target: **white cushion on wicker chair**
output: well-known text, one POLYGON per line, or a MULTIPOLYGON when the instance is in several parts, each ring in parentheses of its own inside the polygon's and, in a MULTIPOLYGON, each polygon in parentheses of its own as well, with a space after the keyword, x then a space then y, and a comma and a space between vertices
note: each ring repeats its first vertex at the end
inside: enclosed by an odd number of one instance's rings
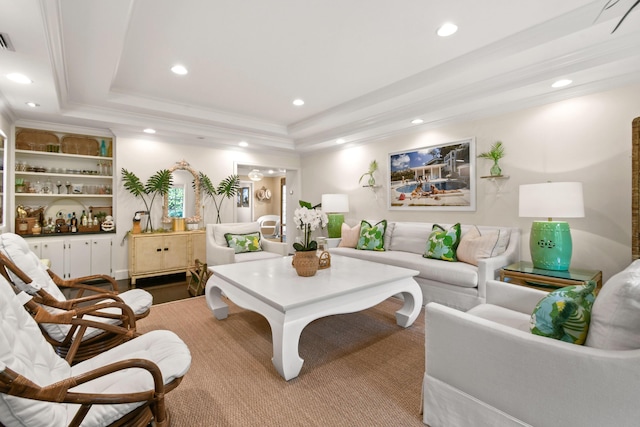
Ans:
MULTIPOLYGON (((66 297, 48 274, 46 265, 42 264, 36 254, 31 251, 25 239, 15 233, 2 233, 0 237, 0 250, 19 268, 33 280, 29 285, 25 283, 12 273, 8 272, 13 282, 23 291, 30 294, 34 294, 41 288, 60 301, 65 301, 66 297)), ((153 297, 149 292, 141 289, 134 289, 117 294, 120 299, 133 310, 134 314, 139 315, 148 311, 152 305, 153 297)), ((63 325, 46 325, 47 331, 57 339, 62 339, 69 329, 63 325)), ((100 331, 90 331, 83 339, 93 336, 100 331)), ((92 318, 103 323, 106 319, 92 318)), ((54 312, 57 310, 46 307, 50 311, 54 312)))
MULTIPOLYGON (((41 387, 118 361, 134 358, 146 359, 156 363, 161 370, 165 384, 185 374, 190 366, 191 358, 188 348, 172 331, 155 331, 145 334, 72 367, 55 353, 52 346, 45 340, 36 323, 27 312, 4 278, 0 276, 0 371, 7 366, 41 387)), ((0 422, 6 426, 66 426, 79 408, 77 404, 55 403, 25 399, 0 393, 0 422)), ((103 376, 69 390, 96 393, 118 393, 148 390, 154 387, 151 375, 146 371, 131 368, 103 376)), ((82 425, 103 426, 110 424, 141 404, 93 405, 82 425)))

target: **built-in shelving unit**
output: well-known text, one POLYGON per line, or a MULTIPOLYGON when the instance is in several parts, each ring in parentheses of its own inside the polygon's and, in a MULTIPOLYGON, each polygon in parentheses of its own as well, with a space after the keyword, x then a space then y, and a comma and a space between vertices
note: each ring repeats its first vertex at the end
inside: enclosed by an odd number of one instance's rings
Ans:
POLYGON ((100 224, 81 226, 82 211, 88 216, 89 212, 103 220, 105 216, 114 214, 114 156, 114 138, 106 135, 92 135, 36 128, 16 127, 11 154, 6 168, 7 178, 4 193, 8 196, 9 229, 27 238, 30 247, 39 257, 50 259, 52 270, 66 278, 92 274, 112 274, 112 250, 115 231, 103 232, 100 224), (78 222, 77 232, 72 233, 66 228, 57 229, 55 225, 56 219, 66 219, 75 213, 78 222))

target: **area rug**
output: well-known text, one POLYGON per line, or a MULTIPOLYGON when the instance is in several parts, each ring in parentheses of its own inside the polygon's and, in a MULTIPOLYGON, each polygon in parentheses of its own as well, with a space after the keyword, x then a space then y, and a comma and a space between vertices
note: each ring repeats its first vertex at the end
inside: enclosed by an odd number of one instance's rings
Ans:
POLYGON ((403 303, 393 298, 362 312, 327 317, 314 321, 304 329, 300 340, 299 353, 305 361, 299 376, 287 382, 276 371, 271 362, 272 350, 270 326, 262 316, 243 309, 229 302, 229 317, 223 321, 216 320, 202 296, 153 306, 151 314, 137 323, 141 333, 159 328, 175 331, 189 347, 192 354, 192 365, 180 386, 166 396, 173 427, 188 426, 423 426, 420 413, 421 385, 424 372, 424 313, 410 327, 405 329, 395 323, 395 312, 403 303))

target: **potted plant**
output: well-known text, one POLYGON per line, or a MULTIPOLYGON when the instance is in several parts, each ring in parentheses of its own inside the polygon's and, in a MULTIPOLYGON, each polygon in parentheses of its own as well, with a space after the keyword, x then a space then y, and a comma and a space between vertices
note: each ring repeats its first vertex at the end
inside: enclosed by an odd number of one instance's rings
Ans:
POLYGON ((160 170, 150 177, 145 184, 133 173, 123 168, 122 173, 124 187, 132 193, 136 197, 140 197, 143 201, 149 217, 144 232, 153 232, 153 227, 151 219, 151 211, 155 198, 158 196, 164 197, 169 191, 173 182, 172 173, 167 169, 160 170))
POLYGON ((240 190, 239 179, 238 175, 231 175, 221 181, 216 188, 210 179, 206 174, 199 172, 200 187, 205 196, 209 196, 214 202, 217 214, 216 219, 216 223, 221 223, 220 213, 223 201, 234 197, 238 195, 240 190))
POLYGON ((498 141, 492 145, 489 151, 482 153, 477 156, 479 158, 489 159, 494 161, 494 163, 490 170, 490 176, 501 176, 501 169, 498 162, 505 154, 504 147, 501 141, 498 141))
POLYGON ((297 274, 304 277, 314 276, 319 266, 319 260, 316 254, 318 246, 316 241, 311 239, 311 233, 319 227, 323 228, 328 224, 328 219, 325 213, 316 209, 309 202, 299 201, 300 207, 295 210, 293 220, 297 229, 302 230, 303 234, 302 242, 294 242, 293 247, 296 251, 293 262, 297 274))
POLYGON ((369 176, 368 181, 368 186, 372 187, 375 186, 375 178, 373 174, 378 170, 378 165, 376 160, 374 160, 370 163, 368 171, 363 174, 360 178, 359 181, 359 185, 365 176, 369 176))

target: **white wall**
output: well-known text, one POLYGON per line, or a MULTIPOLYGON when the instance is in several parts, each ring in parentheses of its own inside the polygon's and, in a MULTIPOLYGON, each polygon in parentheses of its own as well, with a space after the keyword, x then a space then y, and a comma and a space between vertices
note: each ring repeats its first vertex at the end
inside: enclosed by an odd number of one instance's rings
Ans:
MULTIPOLYGON (((403 221, 427 221, 451 223, 518 226, 523 232, 521 259, 530 260, 528 242, 532 218, 518 218, 518 185, 551 181, 578 181, 583 182, 586 218, 569 219, 574 245, 572 268, 602 269, 605 279, 624 268, 631 260, 631 121, 640 115, 640 84, 620 89, 578 98, 490 118, 428 130, 421 130, 376 141, 366 145, 302 157, 303 199, 318 204, 323 193, 348 193, 350 197, 350 211, 344 218, 351 226, 364 218, 403 221), (483 179, 477 179, 477 208, 476 212, 391 211, 387 209, 388 154, 461 139, 476 136, 477 152, 487 151, 494 141, 501 140, 506 148, 506 156, 500 162, 504 174, 510 176, 501 192, 497 194, 495 184, 483 179), (370 190, 359 185, 358 180, 375 158, 381 167, 375 175, 378 183, 385 187, 377 190, 378 200, 370 190)), ((491 161, 477 158, 476 177, 488 175, 491 161)))
MULTIPOLYGON (((117 279, 124 279, 128 277, 128 246, 125 235, 132 227, 132 218, 136 211, 145 209, 143 201, 135 197, 124 188, 121 177, 122 167, 134 173, 144 182, 159 169, 168 169, 178 161, 186 160, 193 169, 204 172, 210 178, 214 185, 235 172, 234 165, 239 163, 246 164, 263 164, 290 169, 298 169, 300 164, 299 156, 294 154, 278 153, 273 155, 255 154, 249 149, 227 150, 208 148, 201 145, 192 145, 188 143, 174 143, 141 137, 133 137, 129 135, 120 135, 116 134, 115 152, 117 169, 117 183, 115 187, 117 212, 116 224, 117 236, 117 244, 114 251, 114 271, 117 279)), ((234 220, 235 199, 225 199, 222 206, 221 216, 222 222, 230 222, 234 220)), ((162 200, 157 198, 153 203, 153 228, 161 227, 162 200)), ((208 198, 205 202, 204 223, 214 223, 216 219, 216 209, 208 198)))
MULTIPOLYGON (((8 145, 8 139, 11 138, 11 123, 8 117, 6 117, 4 109, 5 107, 0 99, 0 131, 7 140, 5 144, 4 149, 1 154, 4 156, 3 161, 3 172, 1 175, 2 190, 0 192, 6 195, 7 193, 7 175, 6 171, 7 163, 7 158, 8 158, 6 149, 8 145)), ((6 210, 11 206, 7 204, 6 196, 2 198, 2 208, 4 212, 4 222, 1 221, 3 217, 0 217, 0 233, 4 232, 10 229, 7 222, 8 215, 6 210)), ((0 134, 0 138, 4 137, 0 134)))

